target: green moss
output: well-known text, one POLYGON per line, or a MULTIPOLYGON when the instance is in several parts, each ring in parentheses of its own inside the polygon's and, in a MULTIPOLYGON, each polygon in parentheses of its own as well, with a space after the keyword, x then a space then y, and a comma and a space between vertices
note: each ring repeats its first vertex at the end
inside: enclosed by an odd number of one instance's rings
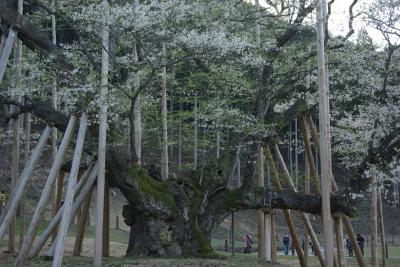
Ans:
POLYGON ((225 209, 229 210, 235 206, 236 198, 237 198, 237 194, 236 190, 227 189, 225 192, 224 203, 225 209))
POLYGON ((154 199, 163 203, 175 213, 177 210, 175 201, 171 193, 170 187, 172 186, 171 182, 165 181, 160 181, 156 180, 148 175, 145 169, 136 166, 131 168, 129 172, 129 176, 137 183, 141 190, 145 195, 153 197, 154 199))

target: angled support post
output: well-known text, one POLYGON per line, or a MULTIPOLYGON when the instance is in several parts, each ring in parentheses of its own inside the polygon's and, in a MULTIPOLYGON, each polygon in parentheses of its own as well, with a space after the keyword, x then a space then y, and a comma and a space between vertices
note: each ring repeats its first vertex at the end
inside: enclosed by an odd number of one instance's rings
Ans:
POLYGON ((23 266, 30 248, 31 248, 37 230, 44 211, 48 202, 50 198, 54 183, 57 177, 63 163, 63 159, 67 150, 73 131, 76 120, 76 118, 73 114, 70 119, 63 139, 54 161, 53 165, 48 176, 44 189, 34 214, 27 233, 22 246, 20 250, 16 261, 14 266, 23 266))
MULTIPOLYGON (((287 222, 291 236, 292 236, 293 243, 296 249, 300 264, 302 267, 306 267, 307 266, 304 255, 301 245, 300 240, 297 234, 297 231, 294 224, 290 214, 289 210, 285 209, 283 209, 284 216, 287 222)), ((277 191, 281 191, 282 190, 282 186, 280 182, 278 174, 276 170, 275 166, 269 146, 266 146, 264 149, 265 156, 270 168, 271 176, 273 182, 277 191)))
POLYGON ((64 203, 64 207, 62 215, 62 220, 61 222, 56 244, 55 255, 52 266, 55 267, 61 266, 64 251, 65 241, 69 224, 71 218, 71 214, 73 203, 74 194, 76 189, 76 182, 80 164, 84 142, 87 124, 87 119, 85 114, 82 114, 80 121, 80 125, 73 159, 70 174, 68 181, 68 186, 64 203))
POLYGON ((46 126, 45 130, 43 131, 42 135, 31 156, 21 175, 17 185, 11 196, 9 201, 0 219, 0 240, 2 240, 11 222, 13 215, 17 208, 19 202, 23 197, 26 185, 40 156, 51 132, 51 126, 46 126))
POLYGON ((10 55, 16 39, 19 28, 16 24, 10 27, 10 28, 7 39, 6 40, 3 51, 0 58, 0 83, 1 85, 4 75, 10 55))
MULTIPOLYGON (((305 213, 301 212, 300 214, 301 216, 312 243, 316 254, 320 262, 321 266, 325 266, 325 263, 322 251, 319 243, 308 217, 305 213)), ((287 169, 286 165, 280 152, 277 144, 275 144, 273 148, 275 153, 277 156, 279 164, 283 170, 285 175, 286 180, 286 184, 290 185, 289 186, 289 189, 293 191, 293 192, 297 192, 297 190, 294 185, 292 178, 291 178, 288 170, 287 169)))
MULTIPOLYGON (((43 247, 50 236, 55 227, 61 219, 64 207, 62 206, 50 223, 41 236, 31 249, 28 255, 28 259, 31 259, 37 256, 43 247)), ((98 166, 96 163, 91 171, 89 176, 82 189, 78 196, 76 198, 73 204, 71 213, 73 217, 77 211, 81 206, 96 180, 98 171, 98 166)), ((77 187, 78 189, 79 185, 78 183, 77 187)), ((53 243, 54 246, 57 243, 53 243)), ((80 190, 75 190, 78 191, 80 190)))

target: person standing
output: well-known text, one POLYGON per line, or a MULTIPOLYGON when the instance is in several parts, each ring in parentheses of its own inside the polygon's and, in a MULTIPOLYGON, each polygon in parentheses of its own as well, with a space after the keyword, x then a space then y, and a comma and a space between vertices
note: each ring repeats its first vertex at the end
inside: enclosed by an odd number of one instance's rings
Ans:
POLYGON ((284 252, 286 256, 290 253, 289 252, 290 238, 287 234, 283 236, 283 240, 284 252))
POLYGON ((7 198, 6 195, 2 189, 0 192, 0 215, 1 215, 6 205, 7 198))
POLYGON ((248 234, 246 234, 244 238, 245 243, 245 247, 244 252, 245 254, 248 253, 250 254, 251 252, 251 250, 253 242, 251 236, 248 234))
POLYGON ((348 251, 349 257, 353 257, 353 250, 351 242, 347 237, 346 242, 346 247, 348 251))
POLYGON ((357 242, 360 249, 362 253, 362 254, 364 258, 364 248, 365 240, 363 236, 361 236, 358 232, 357 237, 357 242))

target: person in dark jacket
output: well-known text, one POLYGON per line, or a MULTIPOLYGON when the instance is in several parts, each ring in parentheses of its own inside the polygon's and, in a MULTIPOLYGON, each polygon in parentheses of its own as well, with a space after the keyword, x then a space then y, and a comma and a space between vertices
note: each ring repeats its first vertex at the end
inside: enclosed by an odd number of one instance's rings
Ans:
POLYGON ((348 251, 349 257, 353 257, 353 250, 351 242, 347 237, 346 242, 346 247, 348 251))
POLYGON ((283 236, 283 240, 284 252, 286 256, 289 254, 289 250, 290 242, 291 241, 289 236, 287 234, 283 236))
POLYGON ((362 254, 364 258, 364 248, 365 240, 363 236, 361 236, 358 232, 357 237, 357 242, 360 249, 362 253, 362 254))

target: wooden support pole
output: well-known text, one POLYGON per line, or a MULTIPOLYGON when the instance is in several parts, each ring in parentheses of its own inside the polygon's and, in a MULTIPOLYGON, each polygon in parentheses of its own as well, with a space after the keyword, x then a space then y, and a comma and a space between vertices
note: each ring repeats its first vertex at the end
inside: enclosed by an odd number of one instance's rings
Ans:
MULTIPOLYGON (((59 188, 57 187, 61 184, 62 189, 63 184, 64 177, 59 177, 61 183, 58 183, 54 184, 54 189, 51 195, 52 213, 53 218, 60 207, 58 202, 57 202, 60 195, 57 195, 59 188)), ((54 126, 51 138, 51 144, 53 160, 56 156, 57 150, 57 128, 54 126)), ((57 81, 58 80, 54 79, 52 89, 52 105, 55 111, 58 109, 57 104, 58 97, 57 96, 57 81)), ((55 47, 57 42, 56 37, 56 19, 55 14, 51 14, 52 30, 52 42, 55 47)), ((53 243, 54 242, 58 233, 58 227, 57 226, 52 236, 53 243)), ((56 10, 57 5, 56 2, 58 0, 52 0, 52 4, 53 10, 56 10)))
POLYGON ((275 212, 274 210, 271 214, 271 263, 276 263, 277 261, 277 254, 276 237, 276 216, 275 212))
MULTIPOLYGON (((308 217, 305 213, 301 212, 300 214, 307 231, 311 239, 314 249, 315 253, 317 256, 320 262, 321 266, 324 266, 324 259, 320 245, 308 217)), ((297 190, 294 185, 292 178, 291 178, 288 170, 281 154, 279 148, 277 144, 276 143, 273 147, 278 160, 279 165, 280 165, 283 170, 285 175, 284 176, 286 180, 286 184, 288 185, 289 189, 295 192, 297 192, 297 190)), ((271 160, 274 160, 272 159, 272 155, 271 154, 271 160)))
POLYGON ((38 160, 50 134, 51 130, 50 126, 46 126, 46 127, 42 134, 40 139, 33 152, 30 158, 21 175, 17 185, 15 189, 12 193, 9 201, 7 205, 0 218, 0 240, 2 240, 12 220, 13 215, 17 208, 19 202, 23 196, 24 191, 28 180, 30 178, 34 168, 38 160))
POLYGON ((349 219, 347 216, 343 216, 343 220, 344 226, 351 242, 352 243, 352 247, 355 253, 359 267, 367 267, 367 266, 364 261, 362 253, 357 241, 352 227, 349 219))
MULTIPOLYGON (((61 207, 61 205, 63 190, 64 185, 65 173, 63 170, 60 174, 59 172, 58 178, 56 180, 56 185, 55 183, 56 190, 55 192, 56 194, 53 208, 55 213, 53 216, 54 217, 57 213, 61 207)), ((52 241, 54 242, 57 236, 58 232, 58 224, 54 229, 53 233, 52 234, 52 241)))
POLYGON ((317 194, 321 194, 320 186, 318 177, 318 173, 315 164, 312 149, 309 138, 308 131, 304 118, 305 117, 299 117, 298 121, 302 134, 305 147, 306 156, 310 172, 310 179, 314 186, 314 188, 317 194))
POLYGON ((381 193, 379 190, 377 199, 378 203, 377 205, 378 207, 379 221, 380 225, 381 245, 381 253, 382 267, 386 267, 387 265, 387 253, 386 248, 387 250, 385 236, 385 231, 383 213, 383 207, 381 193))
POLYGON ((307 116, 307 115, 303 117, 305 117, 306 121, 309 126, 312 138, 316 147, 316 150, 318 154, 320 153, 320 149, 319 138, 318 132, 316 127, 311 116, 307 116))
POLYGON ((343 240, 344 240, 343 234, 343 230, 342 221, 341 217, 335 217, 334 220, 335 226, 336 242, 337 246, 338 264, 339 267, 346 267, 346 260, 344 254, 343 240))
POLYGON ((110 255, 110 187, 108 182, 107 179, 105 184, 104 199, 104 208, 103 235, 103 257, 109 257, 110 255))
MULTIPOLYGON (((18 116, 11 121, 12 129, 12 152, 11 175, 11 183, 10 192, 14 191, 16 187, 18 182, 20 157, 20 117, 18 116)), ((10 225, 9 232, 8 252, 11 254, 15 253, 15 249, 16 227, 16 212, 13 213, 10 225)), ((23 193, 20 204, 24 198, 25 192, 24 188, 23 193)), ((16 110, 14 107, 10 110, 14 111, 16 110)), ((17 209, 18 211, 18 206, 17 209)))
POLYGON ((0 85, 1 85, 7 65, 9 58, 10 55, 16 39, 17 37, 18 27, 14 26, 11 26, 9 31, 7 39, 2 53, 0 59, 0 85))
POLYGON ((320 142, 321 148, 320 153, 321 157, 321 184, 322 206, 322 215, 324 244, 325 267, 334 267, 334 257, 333 252, 334 246, 332 220, 330 201, 332 168, 330 158, 330 121, 329 98, 329 89, 325 58, 325 32, 326 10, 326 0, 319 0, 317 7, 317 48, 318 60, 319 102, 320 136, 320 142))
POLYGON ((370 224, 371 244, 370 242, 371 254, 371 267, 377 267, 377 234, 377 227, 378 229, 377 220, 377 197, 376 180, 376 176, 372 177, 372 186, 371 197, 370 224))
MULTIPOLYGON (((24 160, 24 165, 28 164, 30 152, 30 143, 31 123, 31 114, 28 112, 24 114, 24 135, 25 139, 24 160)), ((25 212, 26 192, 26 188, 23 196, 22 203, 20 207, 21 211, 21 220, 20 227, 19 232, 20 230, 19 249, 21 250, 24 241, 25 223, 25 212)))
POLYGON ((73 256, 81 256, 83 242, 86 225, 86 222, 89 216, 89 211, 91 200, 93 189, 93 187, 89 192, 88 196, 86 198, 82 211, 82 216, 79 225, 75 241, 73 253, 73 256))
MULTIPOLYGON (((264 261, 265 259, 265 238, 264 211, 262 210, 257 210, 258 235, 258 260, 260 261, 264 261)), ((257 187, 264 188, 264 163, 263 148, 261 144, 260 143, 258 150, 257 172, 256 177, 256 182, 257 187)))
MULTIPOLYGON (((286 219, 292 239, 294 245, 300 262, 301 267, 306 267, 307 265, 305 261, 304 255, 298 235, 290 214, 289 210, 285 209, 283 211, 285 219, 286 219)), ((268 146, 264 148, 264 153, 268 162, 272 180, 277 191, 281 191, 282 189, 278 174, 275 167, 271 152, 268 146)), ((279 147, 278 150, 279 152, 279 147)))
MULTIPOLYGON (((50 236, 55 227, 59 222, 61 218, 63 212, 64 206, 62 206, 48 226, 44 231, 41 236, 31 249, 28 255, 28 259, 31 259, 37 256, 40 251, 43 247, 50 236)), ((82 190, 76 198, 73 204, 71 213, 73 217, 81 206, 92 187, 96 179, 98 172, 98 164, 96 164, 91 171, 89 176, 82 189, 82 190)), ((53 242, 53 246, 57 243, 53 242)), ((80 185, 78 184, 77 188, 80 185)))
POLYGON ((34 214, 31 221, 28 231, 18 255, 15 266, 22 266, 25 262, 28 252, 32 245, 43 214, 46 208, 47 203, 50 199, 52 188, 53 190, 53 185, 57 177, 63 163, 63 159, 66 153, 71 137, 73 133, 74 127, 76 120, 76 118, 73 114, 70 119, 59 150, 54 160, 54 162, 49 174, 46 180, 46 183, 34 214))
POLYGON ((82 153, 86 131, 87 125, 87 118, 85 114, 82 114, 80 121, 80 125, 77 139, 70 173, 68 181, 68 185, 64 202, 63 209, 62 217, 61 221, 55 249, 54 259, 52 265, 54 267, 58 267, 62 265, 62 260, 64 251, 65 241, 70 221, 74 217, 71 214, 74 196, 76 188, 77 175, 78 175, 82 153))
POLYGON ((102 267, 103 231, 104 201, 105 179, 105 172, 106 142, 107 120, 107 106, 106 102, 108 90, 109 60, 109 31, 108 20, 109 4, 107 0, 102 0, 105 14, 104 13, 102 24, 102 53, 101 76, 100 114, 99 131, 98 158, 99 169, 97 182, 96 205, 96 223, 94 253, 94 267, 102 267))
POLYGON ((265 260, 267 263, 271 263, 272 259, 272 258, 271 235, 272 231, 271 230, 271 213, 264 213, 265 236, 264 241, 265 239, 265 253, 264 251, 265 256, 265 260))

